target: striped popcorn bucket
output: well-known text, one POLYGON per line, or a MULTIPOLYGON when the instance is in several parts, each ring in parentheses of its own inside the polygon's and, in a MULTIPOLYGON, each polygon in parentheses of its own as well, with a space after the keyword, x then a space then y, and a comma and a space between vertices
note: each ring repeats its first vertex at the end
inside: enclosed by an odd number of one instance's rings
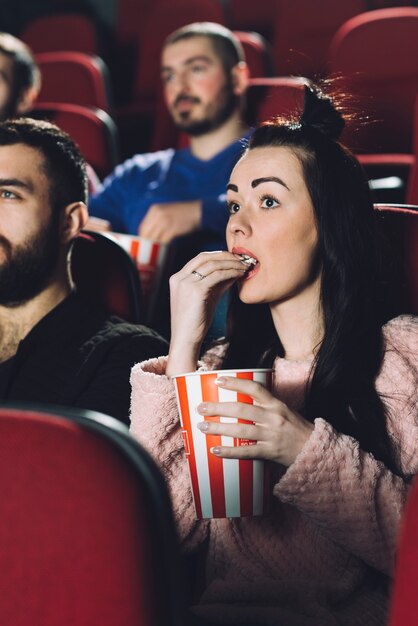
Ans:
POLYGON ((154 299, 157 295, 160 285, 161 278, 168 258, 168 245, 138 236, 112 232, 107 235, 114 239, 126 250, 136 263, 140 278, 142 291, 146 308, 149 313, 152 309, 154 299))
POLYGON ((196 372, 174 376, 177 399, 184 443, 196 513, 196 518, 212 518, 239 517, 261 515, 265 512, 268 499, 268 487, 267 464, 260 460, 221 459, 210 452, 211 447, 222 445, 231 446, 252 445, 252 441, 217 435, 206 435, 197 428, 197 424, 205 420, 229 423, 245 423, 247 420, 218 416, 203 416, 196 412, 197 406, 202 402, 241 402, 253 405, 253 400, 250 396, 218 387, 214 381, 222 375, 232 376, 256 381, 271 389, 272 377, 272 369, 254 369, 250 370, 222 370, 206 372, 196 372))

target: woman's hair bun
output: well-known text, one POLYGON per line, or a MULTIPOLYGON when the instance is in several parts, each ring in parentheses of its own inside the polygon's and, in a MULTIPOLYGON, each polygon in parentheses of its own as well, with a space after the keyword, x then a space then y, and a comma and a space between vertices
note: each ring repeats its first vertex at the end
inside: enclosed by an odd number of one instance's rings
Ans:
POLYGON ((318 88, 312 85, 305 85, 304 90, 304 104, 302 113, 300 119, 301 126, 313 129, 334 140, 338 139, 345 125, 344 119, 341 113, 335 107, 331 99, 318 88))

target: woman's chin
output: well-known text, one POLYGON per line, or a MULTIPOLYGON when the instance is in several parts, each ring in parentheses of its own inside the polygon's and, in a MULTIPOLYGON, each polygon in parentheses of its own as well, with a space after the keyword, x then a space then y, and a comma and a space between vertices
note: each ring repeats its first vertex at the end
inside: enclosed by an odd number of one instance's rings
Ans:
POLYGON ((240 301, 246 304, 258 304, 265 303, 265 301, 261 295, 257 295, 253 290, 248 289, 245 284, 241 284, 238 288, 238 294, 240 301))

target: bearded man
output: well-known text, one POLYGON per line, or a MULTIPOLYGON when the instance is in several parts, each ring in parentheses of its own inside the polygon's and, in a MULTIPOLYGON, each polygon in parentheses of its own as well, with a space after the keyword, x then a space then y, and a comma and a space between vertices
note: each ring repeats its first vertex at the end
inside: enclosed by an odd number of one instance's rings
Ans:
POLYGON ((248 85, 248 71, 241 44, 228 29, 216 23, 194 23, 177 30, 168 37, 163 47, 161 61, 161 71, 165 101, 176 126, 189 137, 189 147, 178 150, 170 149, 154 153, 138 154, 116 168, 91 200, 89 207, 90 215, 108 220, 113 231, 125 232, 168 243, 193 233, 194 238, 176 243, 187 248, 190 257, 200 250, 215 250, 225 246, 225 229, 228 215, 225 206, 225 189, 232 169, 245 147, 242 138, 249 132, 242 118, 243 99, 248 85))
POLYGON ((87 177, 84 159, 70 137, 52 123, 26 118, 0 123, 0 401, 37 402, 96 410, 106 413, 128 424, 130 394, 129 377, 132 364, 143 359, 161 354, 166 344, 162 338, 146 327, 130 324, 85 301, 78 295, 69 270, 72 243, 87 222, 87 177))
MULTIPOLYGON (((230 173, 244 149, 249 132, 243 120, 244 97, 248 86, 249 76, 242 46, 230 30, 219 24, 205 22, 191 24, 177 30, 166 39, 161 55, 161 72, 165 101, 176 127, 188 136, 189 146, 178 150, 172 149, 144 154, 138 154, 117 167, 93 196, 89 205, 90 215, 107 221, 112 231, 129 233, 172 244, 172 272, 176 270, 200 251, 225 249, 225 229, 228 218, 225 192, 230 173)), ((222 335, 225 313, 223 309, 219 317, 220 322, 212 329, 214 336, 222 335)))

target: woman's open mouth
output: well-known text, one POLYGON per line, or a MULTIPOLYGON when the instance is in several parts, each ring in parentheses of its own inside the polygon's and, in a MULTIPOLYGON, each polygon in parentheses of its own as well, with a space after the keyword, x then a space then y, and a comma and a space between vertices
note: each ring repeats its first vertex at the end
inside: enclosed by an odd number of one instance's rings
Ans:
POLYGON ((250 278, 258 272, 259 266, 259 262, 257 258, 249 251, 238 248, 235 248, 231 251, 235 254, 240 257, 243 262, 248 268, 243 278, 245 280, 250 278))

